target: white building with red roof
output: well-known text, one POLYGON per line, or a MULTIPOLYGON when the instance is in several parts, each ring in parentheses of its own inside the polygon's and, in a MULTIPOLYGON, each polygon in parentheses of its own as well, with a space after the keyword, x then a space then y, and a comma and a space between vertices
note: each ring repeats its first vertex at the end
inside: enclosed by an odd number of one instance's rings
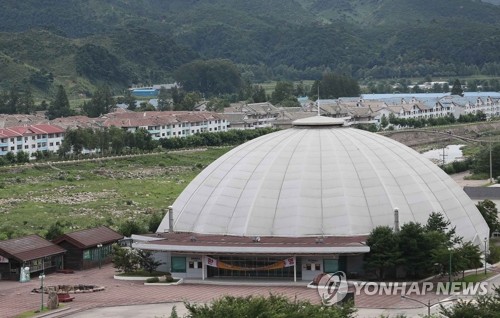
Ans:
POLYGON ((203 132, 214 132, 227 131, 229 123, 223 115, 213 112, 166 111, 150 111, 146 112, 115 112, 107 114, 101 117, 103 126, 106 127, 116 126, 132 132, 142 128, 147 130, 155 140, 166 138, 179 137, 185 137, 203 132))
POLYGON ((45 151, 54 152, 58 150, 64 137, 64 129, 58 126, 47 124, 39 124, 41 125, 18 126, 0 129, 0 155, 5 155, 10 152, 15 154, 22 151, 30 154, 30 156, 39 151, 45 151))

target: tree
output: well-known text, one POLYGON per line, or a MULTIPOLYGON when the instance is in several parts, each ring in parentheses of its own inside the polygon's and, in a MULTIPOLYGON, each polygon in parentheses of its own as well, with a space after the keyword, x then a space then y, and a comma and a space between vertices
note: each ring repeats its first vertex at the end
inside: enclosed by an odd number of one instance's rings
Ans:
POLYGON ((449 92, 450 90, 449 84, 448 83, 444 83, 443 86, 443 92, 449 92))
POLYGON ((500 231, 500 223, 498 219, 498 211, 496 205, 493 201, 487 199, 477 203, 476 206, 481 214, 488 225, 490 232, 490 234, 496 231, 500 231))
POLYGON ((133 234, 142 234, 146 232, 142 225, 141 225, 135 221, 131 220, 127 220, 125 221, 119 225, 118 232, 126 237, 129 237, 133 234))
POLYGON ((180 66, 174 73, 174 78, 182 86, 184 90, 192 92, 198 92, 202 94, 206 97, 214 96, 215 95, 237 93, 241 88, 243 83, 241 79, 240 73, 236 65, 232 61, 221 59, 214 59, 212 60, 197 60, 180 66))
POLYGON ((119 59, 105 48, 104 47, 92 44, 86 44, 76 49, 75 60, 76 72, 93 80, 107 81, 107 82, 111 81, 120 83, 124 83, 128 81, 127 73, 122 71, 119 59))
POLYGON ((478 246, 470 242, 465 242, 458 248, 457 253, 461 259, 460 265, 462 265, 461 269, 463 278, 465 275, 465 270, 470 269, 481 267, 482 263, 481 251, 478 246))
POLYGON ((183 110, 192 111, 196 105, 201 99, 201 97, 199 93, 195 92, 191 92, 186 94, 185 94, 182 100, 179 104, 175 105, 175 110, 183 110))
POLYGON ((494 294, 478 295, 473 301, 469 300, 460 300, 454 306, 448 307, 441 306, 440 310, 440 314, 448 318, 475 318, 479 317, 484 318, 497 318, 500 311, 500 287, 494 287, 494 294))
POLYGON ((148 221, 148 231, 152 233, 156 232, 159 226, 163 219, 164 215, 160 213, 156 213, 152 214, 148 221))
POLYGON ((57 91, 55 99, 51 102, 46 114, 49 120, 62 117, 66 117, 71 115, 71 111, 69 101, 65 90, 63 86, 59 84, 57 91))
POLYGON ((141 250, 137 250, 138 261, 141 268, 145 270, 151 274, 156 270, 156 268, 162 264, 162 262, 158 261, 153 257, 153 253, 150 251, 141 250))
POLYGON ((30 156, 28 152, 20 151, 16 153, 16 162, 19 163, 28 163, 30 159, 30 156))
POLYGON ((84 112, 89 117, 95 118, 107 113, 111 112, 111 110, 115 108, 116 104, 110 89, 108 86, 100 86, 94 94, 92 98, 89 102, 85 102, 82 107, 84 112))
MULTIPOLYGON (((138 149, 145 150, 150 150, 154 149, 157 145, 157 142, 153 140, 152 136, 151 135, 146 129, 142 128, 140 128, 134 132, 133 137, 135 141, 135 145, 138 149)), ((123 138, 126 139, 128 138, 123 138)))
POLYGON ((254 103, 259 103, 266 102, 267 100, 265 90, 262 86, 258 85, 253 85, 252 88, 251 98, 254 103))
POLYGON ((219 112, 223 112, 225 107, 229 107, 230 105, 229 101, 225 99, 221 98, 213 98, 209 100, 207 104, 207 110, 210 111, 219 112))
POLYGON ((169 95, 168 90, 164 87, 162 86, 159 91, 158 98, 158 110, 162 111, 171 110, 172 110, 172 103, 169 97, 169 95))
POLYGON ((58 221, 54 223, 48 228, 46 235, 45 233, 45 238, 48 240, 52 240, 61 236, 64 234, 63 227, 59 221, 58 221))
POLYGON ((123 100, 123 102, 127 105, 127 109, 135 112, 137 101, 135 97, 129 89, 128 88, 125 92, 123 100))
POLYGON ((366 255, 365 262, 365 266, 368 271, 374 271, 376 275, 379 279, 385 279, 387 272, 396 267, 400 261, 401 254, 399 248, 398 236, 394 233, 393 229, 387 226, 378 226, 372 230, 365 243, 370 247, 370 253, 366 255))
POLYGON ((136 271, 139 265, 139 259, 136 253, 131 249, 122 247, 117 244, 112 245, 112 257, 113 267, 122 272, 127 273, 131 272, 136 271))
POLYGON ((32 92, 29 86, 27 84, 25 88, 24 87, 24 92, 21 94, 16 106, 16 113, 23 114, 29 114, 33 112, 35 107, 32 92))
POLYGON ((452 244, 459 243, 461 240, 461 238, 456 237, 456 227, 451 227, 451 222, 448 220, 446 220, 443 214, 438 212, 431 212, 424 229, 428 232, 433 231, 439 232, 445 234, 447 238, 447 245, 451 247, 452 244))
POLYGON ((288 81, 278 81, 272 94, 271 95, 271 103, 276 104, 278 104, 285 100, 291 98, 289 97, 293 97, 294 89, 293 83, 288 81))
POLYGON ((402 226, 398 235, 399 237, 400 249, 402 253, 402 263, 408 272, 409 276, 414 278, 419 277, 428 270, 429 258, 429 254, 430 250, 427 245, 424 228, 420 223, 410 222, 402 226))
POLYGON ((453 84, 451 91, 451 95, 456 95, 463 96, 463 91, 462 86, 459 80, 460 79, 456 79, 453 84))
POLYGON ((321 81, 317 81, 311 86, 310 96, 315 96, 313 97, 318 98, 318 86, 319 88, 320 99, 326 99, 353 96, 359 96, 361 91, 360 87, 357 81, 347 76, 339 75, 329 72, 323 74, 321 81))
POLYGON ((272 294, 268 297, 258 296, 237 297, 231 296, 225 296, 214 301, 209 304, 196 304, 184 303, 189 313, 189 317, 196 318, 228 317, 249 318, 259 317, 274 318, 288 317, 293 318, 306 318, 310 317, 319 318, 351 318, 355 317, 356 310, 351 302, 342 306, 330 306, 314 305, 306 301, 298 300, 291 301, 285 296, 272 294))
POLYGON ((15 114, 17 109, 17 105, 19 102, 20 97, 19 92, 19 86, 16 84, 14 84, 9 91, 5 104, 5 113, 8 114, 15 114))
POLYGON ((384 128, 388 126, 389 122, 386 115, 384 113, 381 118, 380 124, 382 128, 384 128))

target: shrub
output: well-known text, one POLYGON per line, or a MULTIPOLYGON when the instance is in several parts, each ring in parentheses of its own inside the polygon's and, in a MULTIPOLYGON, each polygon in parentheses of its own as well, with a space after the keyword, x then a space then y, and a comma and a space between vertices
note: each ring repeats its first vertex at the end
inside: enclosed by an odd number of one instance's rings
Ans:
POLYGON ((171 276, 166 276, 165 280, 167 283, 171 283, 175 281, 173 277, 171 276))
POLYGON ((488 255, 487 262, 492 264, 496 263, 500 261, 500 246, 495 246, 497 245, 490 244, 489 254, 488 255))
POLYGON ((292 301, 284 296, 269 295, 269 297, 257 296, 238 297, 228 296, 215 300, 209 304, 195 304, 185 303, 186 308, 189 312, 189 317, 196 318, 221 317, 238 317, 242 318, 259 317, 277 318, 284 317, 344 318, 352 318, 356 316, 356 310, 351 302, 341 306, 324 306, 311 304, 310 302, 298 300, 292 301))
POLYGON ((158 277, 152 277, 150 278, 149 278, 145 281, 148 283, 158 283, 160 281, 158 277))

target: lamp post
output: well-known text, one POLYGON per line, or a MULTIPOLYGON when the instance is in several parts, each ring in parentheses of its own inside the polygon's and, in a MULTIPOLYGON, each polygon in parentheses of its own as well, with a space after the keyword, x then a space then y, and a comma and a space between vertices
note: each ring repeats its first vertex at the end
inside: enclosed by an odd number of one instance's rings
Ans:
POLYGON ((102 244, 98 243, 100 244, 97 244, 98 251, 98 255, 99 269, 101 269, 101 252, 102 244))
POLYGON ((40 312, 44 311, 43 310, 44 296, 44 281, 45 275, 43 271, 39 276, 39 278, 41 281, 41 303, 40 312))
POLYGON ((484 241, 484 273, 486 277, 487 274, 487 258, 486 260, 487 256, 487 239, 485 236, 484 241))
POLYGON ((405 295, 401 295, 402 300, 403 299, 407 299, 412 301, 417 302, 427 307, 427 317, 430 317, 430 310, 433 305, 440 304, 444 302, 455 301, 456 299, 457 298, 452 298, 442 301, 438 301, 437 303, 431 304, 430 298, 427 303, 421 301, 407 296, 405 295))
POLYGON ((489 174, 490 172, 490 184, 493 184, 493 180, 492 167, 492 143, 490 140, 489 145, 489 163, 490 167, 489 167, 490 169, 489 174))
POLYGON ((452 278, 451 279, 452 271, 452 249, 450 249, 449 252, 450 252, 449 257, 449 287, 448 285, 449 289, 449 293, 451 292, 451 288, 452 278))

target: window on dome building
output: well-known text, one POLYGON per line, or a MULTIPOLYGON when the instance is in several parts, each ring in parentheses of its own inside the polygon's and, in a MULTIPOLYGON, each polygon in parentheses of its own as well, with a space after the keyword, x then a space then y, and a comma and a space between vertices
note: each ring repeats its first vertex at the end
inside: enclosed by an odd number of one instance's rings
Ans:
POLYGON ((186 257, 182 257, 172 256, 171 258, 171 262, 172 272, 186 272, 186 257))
POLYGON ((338 271, 339 269, 338 259, 324 259, 324 272, 327 273, 333 273, 338 271))

